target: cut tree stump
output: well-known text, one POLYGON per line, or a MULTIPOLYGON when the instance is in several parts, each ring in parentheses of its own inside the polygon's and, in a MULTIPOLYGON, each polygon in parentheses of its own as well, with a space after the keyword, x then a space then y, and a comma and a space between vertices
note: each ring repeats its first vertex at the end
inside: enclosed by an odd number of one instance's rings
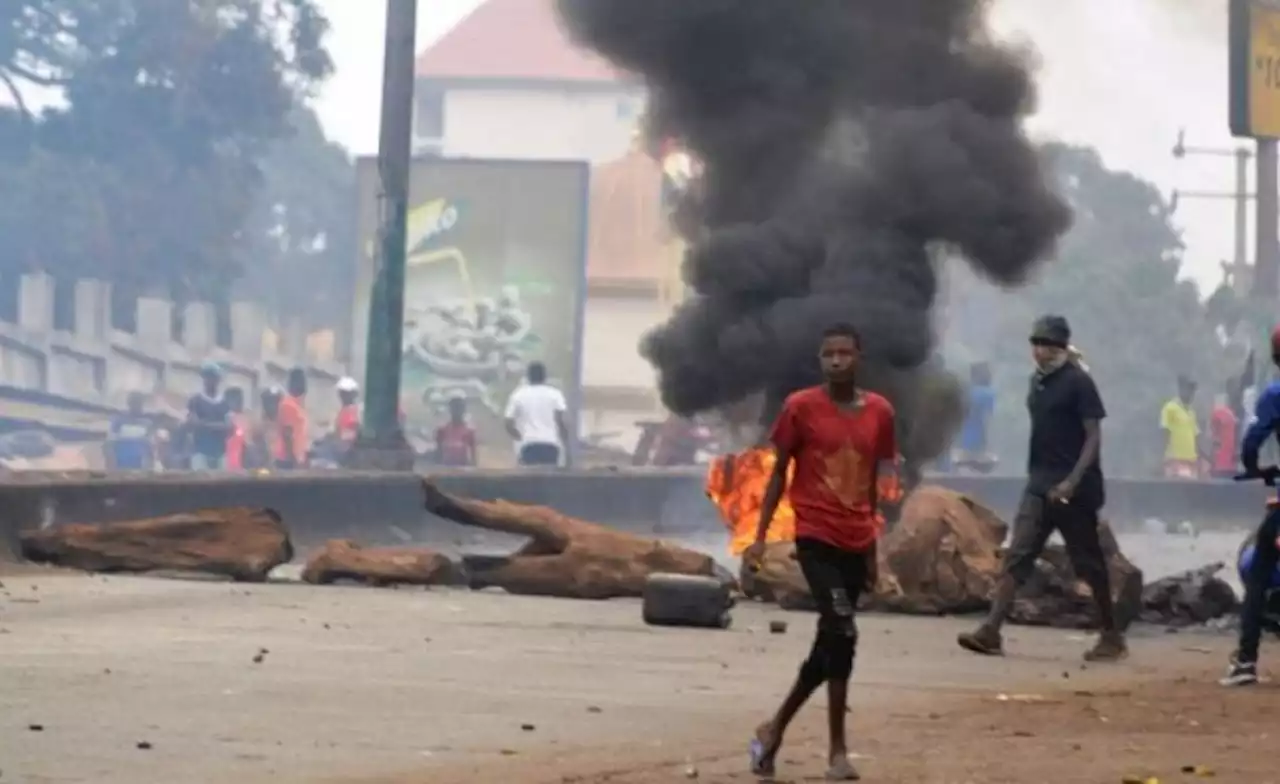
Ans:
POLYGON ((376 586, 386 586, 399 584, 429 586, 434 585, 456 585, 463 582, 460 569, 445 556, 433 550, 416 547, 381 547, 365 548, 349 540, 331 540, 309 558, 302 574, 302 580, 308 583, 322 585, 345 580, 376 586))
POLYGON ((198 572, 226 576, 238 581, 263 582, 272 569, 292 559, 294 553, 288 532, 275 510, 255 508, 223 508, 139 520, 104 524, 70 524, 20 534, 20 552, 26 560, 92 572, 127 572, 136 573, 160 571, 198 572))
MULTIPOLYGON (((1008 528, 992 510, 968 496, 937 486, 924 485, 915 489, 906 499, 899 522, 879 543, 879 582, 873 595, 863 597, 862 608, 909 614, 940 615, 986 611, 990 605, 990 596, 1002 570, 1002 547, 1008 528)), ((1075 576, 1063 547, 1049 546, 1038 561, 1035 574, 1019 592, 1010 620, 1014 623, 1088 629, 1096 624, 1094 606, 1088 588, 1075 576)), ((744 594, 791 609, 813 609, 813 602, 795 557, 794 543, 770 544, 758 570, 743 569, 741 578, 744 594)), ((1121 552, 1108 524, 1102 523, 1102 545, 1108 562, 1117 620, 1126 625, 1136 618, 1142 606, 1142 574, 1121 552)))
MULTIPOLYGON (((972 612, 989 606, 989 595, 1000 565, 1000 547, 1006 528, 992 511, 966 496, 944 488, 921 485, 906 497, 896 524, 878 543, 879 580, 875 593, 863 596, 861 607, 891 612, 931 615, 972 612)), ((742 590, 749 597, 775 602, 785 609, 811 610, 815 607, 795 556, 795 546, 790 541, 770 544, 756 570, 744 565, 741 575, 742 590)))
POLYGON ((465 526, 529 537, 530 541, 509 557, 468 559, 467 570, 471 588, 498 587, 515 594, 594 599, 642 596, 647 576, 658 573, 716 576, 717 571, 712 557, 659 540, 641 537, 561 514, 551 508, 500 501, 481 501, 450 495, 428 480, 423 481, 426 510, 435 515, 465 526))

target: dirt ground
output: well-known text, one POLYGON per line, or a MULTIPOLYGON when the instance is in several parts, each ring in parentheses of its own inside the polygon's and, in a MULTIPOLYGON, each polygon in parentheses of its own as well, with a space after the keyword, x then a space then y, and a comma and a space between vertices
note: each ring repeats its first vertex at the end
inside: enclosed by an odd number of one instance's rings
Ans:
MULTIPOLYGON (((679 781, 745 782, 743 740, 784 691, 808 644, 813 618, 757 606, 740 607, 728 632, 652 629, 641 624, 637 602, 575 602, 449 591, 396 591, 291 585, 250 586, 140 578, 90 577, 27 569, 0 578, 0 784, 296 782, 300 784, 662 784, 679 781), (790 621, 787 634, 768 634, 771 618, 790 621)), ((1276 688, 1226 692, 1213 685, 1231 640, 1201 633, 1138 635, 1126 664, 1084 667, 1078 659, 1088 639, 1052 630, 1013 629, 1007 659, 977 659, 954 648, 954 637, 966 620, 865 617, 851 724, 856 755, 867 780, 918 784, 1119 783, 1127 776, 1156 777, 1161 783, 1198 780, 1183 766, 1205 766, 1224 782, 1280 783, 1280 771, 1270 750, 1280 706, 1276 688)), ((780 781, 809 781, 822 773, 822 698, 804 714, 780 760, 780 781)))

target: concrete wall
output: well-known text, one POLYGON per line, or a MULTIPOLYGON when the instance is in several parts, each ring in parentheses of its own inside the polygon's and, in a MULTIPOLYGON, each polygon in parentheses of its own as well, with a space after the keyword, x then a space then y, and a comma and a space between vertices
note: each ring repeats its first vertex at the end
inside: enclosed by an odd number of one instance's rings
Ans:
POLYGON ((32 274, 21 277, 17 323, 0 322, 0 384, 60 396, 84 403, 121 408, 129 392, 183 397, 199 389, 199 365, 208 359, 220 362, 227 371, 226 384, 243 387, 249 397, 268 384, 280 383, 289 368, 300 364, 309 370, 316 416, 326 417, 334 397, 332 387, 345 370, 332 356, 309 355, 305 341, 297 334, 284 341, 275 339, 263 314, 252 303, 236 303, 232 308, 232 349, 216 346, 215 310, 208 302, 185 305, 186 334, 181 344, 171 338, 171 314, 174 304, 163 299, 143 298, 137 302, 137 333, 125 333, 111 328, 109 284, 86 279, 77 283, 75 301, 75 329, 68 331, 54 329, 53 279, 43 274, 32 274))
MULTIPOLYGON (((298 543, 305 548, 332 537, 353 538, 366 543, 403 543, 407 540, 466 546, 466 531, 424 513, 418 476, 405 473, 308 472, 255 476, 204 474, 140 475, 110 477, 16 474, 0 486, 0 554, 13 549, 20 531, 68 523, 98 523, 228 506, 260 506, 278 510, 298 543)), ((477 471, 445 473, 434 477, 444 489, 474 498, 546 505, 570 515, 641 534, 714 541, 725 533, 717 512, 703 494, 704 474, 695 471, 647 469, 623 471, 477 471)), ((1188 518, 1207 528, 1238 529, 1257 523, 1268 495, 1266 488, 1227 482, 1178 483, 1159 480, 1109 482, 1106 516, 1122 529, 1141 525, 1150 516, 1174 523, 1188 518)), ((945 477, 937 481, 992 506, 1006 521, 1012 519, 1025 480, 1015 477, 945 477)))
POLYGON ((443 154, 448 157, 475 157, 606 161, 619 157, 626 151, 634 135, 641 109, 641 92, 637 89, 566 90, 558 89, 531 90, 468 88, 447 90, 444 100, 443 154))

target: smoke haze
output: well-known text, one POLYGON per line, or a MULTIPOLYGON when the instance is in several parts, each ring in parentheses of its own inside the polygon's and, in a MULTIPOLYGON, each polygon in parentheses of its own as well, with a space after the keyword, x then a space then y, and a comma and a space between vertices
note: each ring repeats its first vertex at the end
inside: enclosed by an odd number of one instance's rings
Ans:
POLYGON ((921 460, 944 450, 962 416, 960 386, 935 364, 932 308, 937 294, 937 262, 942 253, 960 255, 981 275, 1003 286, 1019 285, 1051 251, 1071 220, 1021 127, 1034 105, 1030 52, 996 44, 985 27, 986 3, 976 0, 806 0, 801 4, 751 0, 558 0, 571 35, 629 71, 642 75, 650 88, 652 139, 678 139, 705 164, 701 183, 679 210, 677 225, 691 243, 684 274, 696 295, 644 340, 642 352, 658 371, 663 402, 680 415, 712 410, 764 390, 774 405, 789 391, 817 381, 816 346, 821 329, 837 321, 852 322, 865 338, 865 383, 890 395, 906 425, 905 454, 921 460))

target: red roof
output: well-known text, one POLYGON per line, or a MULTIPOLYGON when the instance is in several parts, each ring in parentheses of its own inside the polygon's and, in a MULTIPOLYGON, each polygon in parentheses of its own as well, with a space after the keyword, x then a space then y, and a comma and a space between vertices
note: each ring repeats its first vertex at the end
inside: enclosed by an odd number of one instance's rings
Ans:
POLYGON ((606 61, 571 41, 561 25, 553 0, 485 0, 482 4, 418 57, 416 69, 418 77, 444 79, 512 79, 563 82, 613 83, 620 81, 620 72, 606 61))

